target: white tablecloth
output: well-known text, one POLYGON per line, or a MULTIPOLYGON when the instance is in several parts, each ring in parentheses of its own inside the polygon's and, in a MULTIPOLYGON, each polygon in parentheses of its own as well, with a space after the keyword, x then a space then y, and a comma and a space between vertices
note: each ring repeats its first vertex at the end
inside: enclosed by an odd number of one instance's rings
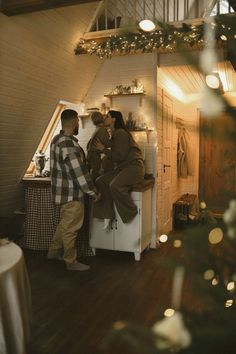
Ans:
POLYGON ((0 246, 0 354, 26 354, 25 348, 30 336, 31 310, 31 294, 27 271, 26 270, 23 254, 21 248, 12 242, 2 246, 0 246))

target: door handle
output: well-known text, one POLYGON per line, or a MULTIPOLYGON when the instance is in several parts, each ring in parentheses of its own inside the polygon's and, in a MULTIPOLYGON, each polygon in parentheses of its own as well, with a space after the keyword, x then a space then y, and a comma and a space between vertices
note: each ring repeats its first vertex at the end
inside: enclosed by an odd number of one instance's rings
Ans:
POLYGON ((163 166, 163 170, 165 174, 165 171, 166 167, 171 167, 171 165, 165 164, 163 166))

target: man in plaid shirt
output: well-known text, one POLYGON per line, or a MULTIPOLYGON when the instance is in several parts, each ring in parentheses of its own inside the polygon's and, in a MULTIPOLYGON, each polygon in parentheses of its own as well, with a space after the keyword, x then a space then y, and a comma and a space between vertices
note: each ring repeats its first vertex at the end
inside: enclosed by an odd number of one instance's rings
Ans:
POLYGON ((66 263, 67 270, 77 270, 81 271, 89 269, 89 266, 81 263, 77 261, 76 237, 78 230, 82 227, 84 216, 84 193, 90 195, 96 202, 100 196, 97 192, 94 186, 86 165, 84 151, 79 145, 77 139, 73 136, 78 134, 79 124, 77 112, 68 108, 62 112, 61 117, 62 130, 53 139, 50 146, 50 160, 51 180, 53 201, 57 204, 61 205, 60 214, 60 220, 58 225, 48 252, 48 259, 62 259, 62 250, 64 249, 63 259, 66 263))

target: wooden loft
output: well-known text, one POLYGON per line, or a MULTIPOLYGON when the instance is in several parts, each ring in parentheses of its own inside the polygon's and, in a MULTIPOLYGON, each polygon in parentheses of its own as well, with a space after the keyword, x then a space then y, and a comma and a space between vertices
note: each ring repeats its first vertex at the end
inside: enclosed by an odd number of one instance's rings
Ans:
POLYGON ((215 16, 221 14, 230 14, 234 12, 236 7, 236 0, 210 0, 206 1, 198 0, 175 0, 171 1, 161 0, 144 0, 140 2, 136 0, 126 0, 122 1, 112 0, 107 0, 100 2, 94 15, 83 37, 86 40, 99 40, 103 38, 107 38, 112 35, 116 35, 125 31, 137 31, 138 23, 143 19, 149 19, 156 23, 161 22, 175 25, 176 27, 181 26, 184 21, 184 23, 196 25, 202 22, 204 18, 210 15, 215 16))
POLYGON ((4 13, 5 15, 10 16, 38 11, 50 9, 67 6, 76 5, 84 3, 87 3, 97 1, 95 0, 0 0, 0 12, 4 13))

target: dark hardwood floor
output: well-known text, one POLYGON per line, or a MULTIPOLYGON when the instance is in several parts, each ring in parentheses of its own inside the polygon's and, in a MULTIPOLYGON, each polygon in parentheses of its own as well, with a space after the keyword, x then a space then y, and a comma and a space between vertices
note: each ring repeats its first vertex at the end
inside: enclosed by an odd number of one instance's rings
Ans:
MULTIPOLYGON (((33 312, 31 341, 29 345, 27 354, 95 354, 100 353, 100 344, 107 335, 114 322, 120 320, 125 320, 148 326, 152 326, 155 322, 163 317, 164 310, 170 306, 172 280, 173 276, 172 271, 164 265, 171 259, 181 257, 181 249, 174 248, 171 240, 154 250, 145 250, 139 262, 135 261, 132 253, 98 250, 96 256, 82 259, 92 266, 89 271, 81 272, 66 271, 63 261, 47 260, 45 252, 38 252, 26 250, 24 252, 32 290, 32 302, 33 312)), ((190 294, 185 283, 185 290, 183 295, 187 301, 190 294)))

